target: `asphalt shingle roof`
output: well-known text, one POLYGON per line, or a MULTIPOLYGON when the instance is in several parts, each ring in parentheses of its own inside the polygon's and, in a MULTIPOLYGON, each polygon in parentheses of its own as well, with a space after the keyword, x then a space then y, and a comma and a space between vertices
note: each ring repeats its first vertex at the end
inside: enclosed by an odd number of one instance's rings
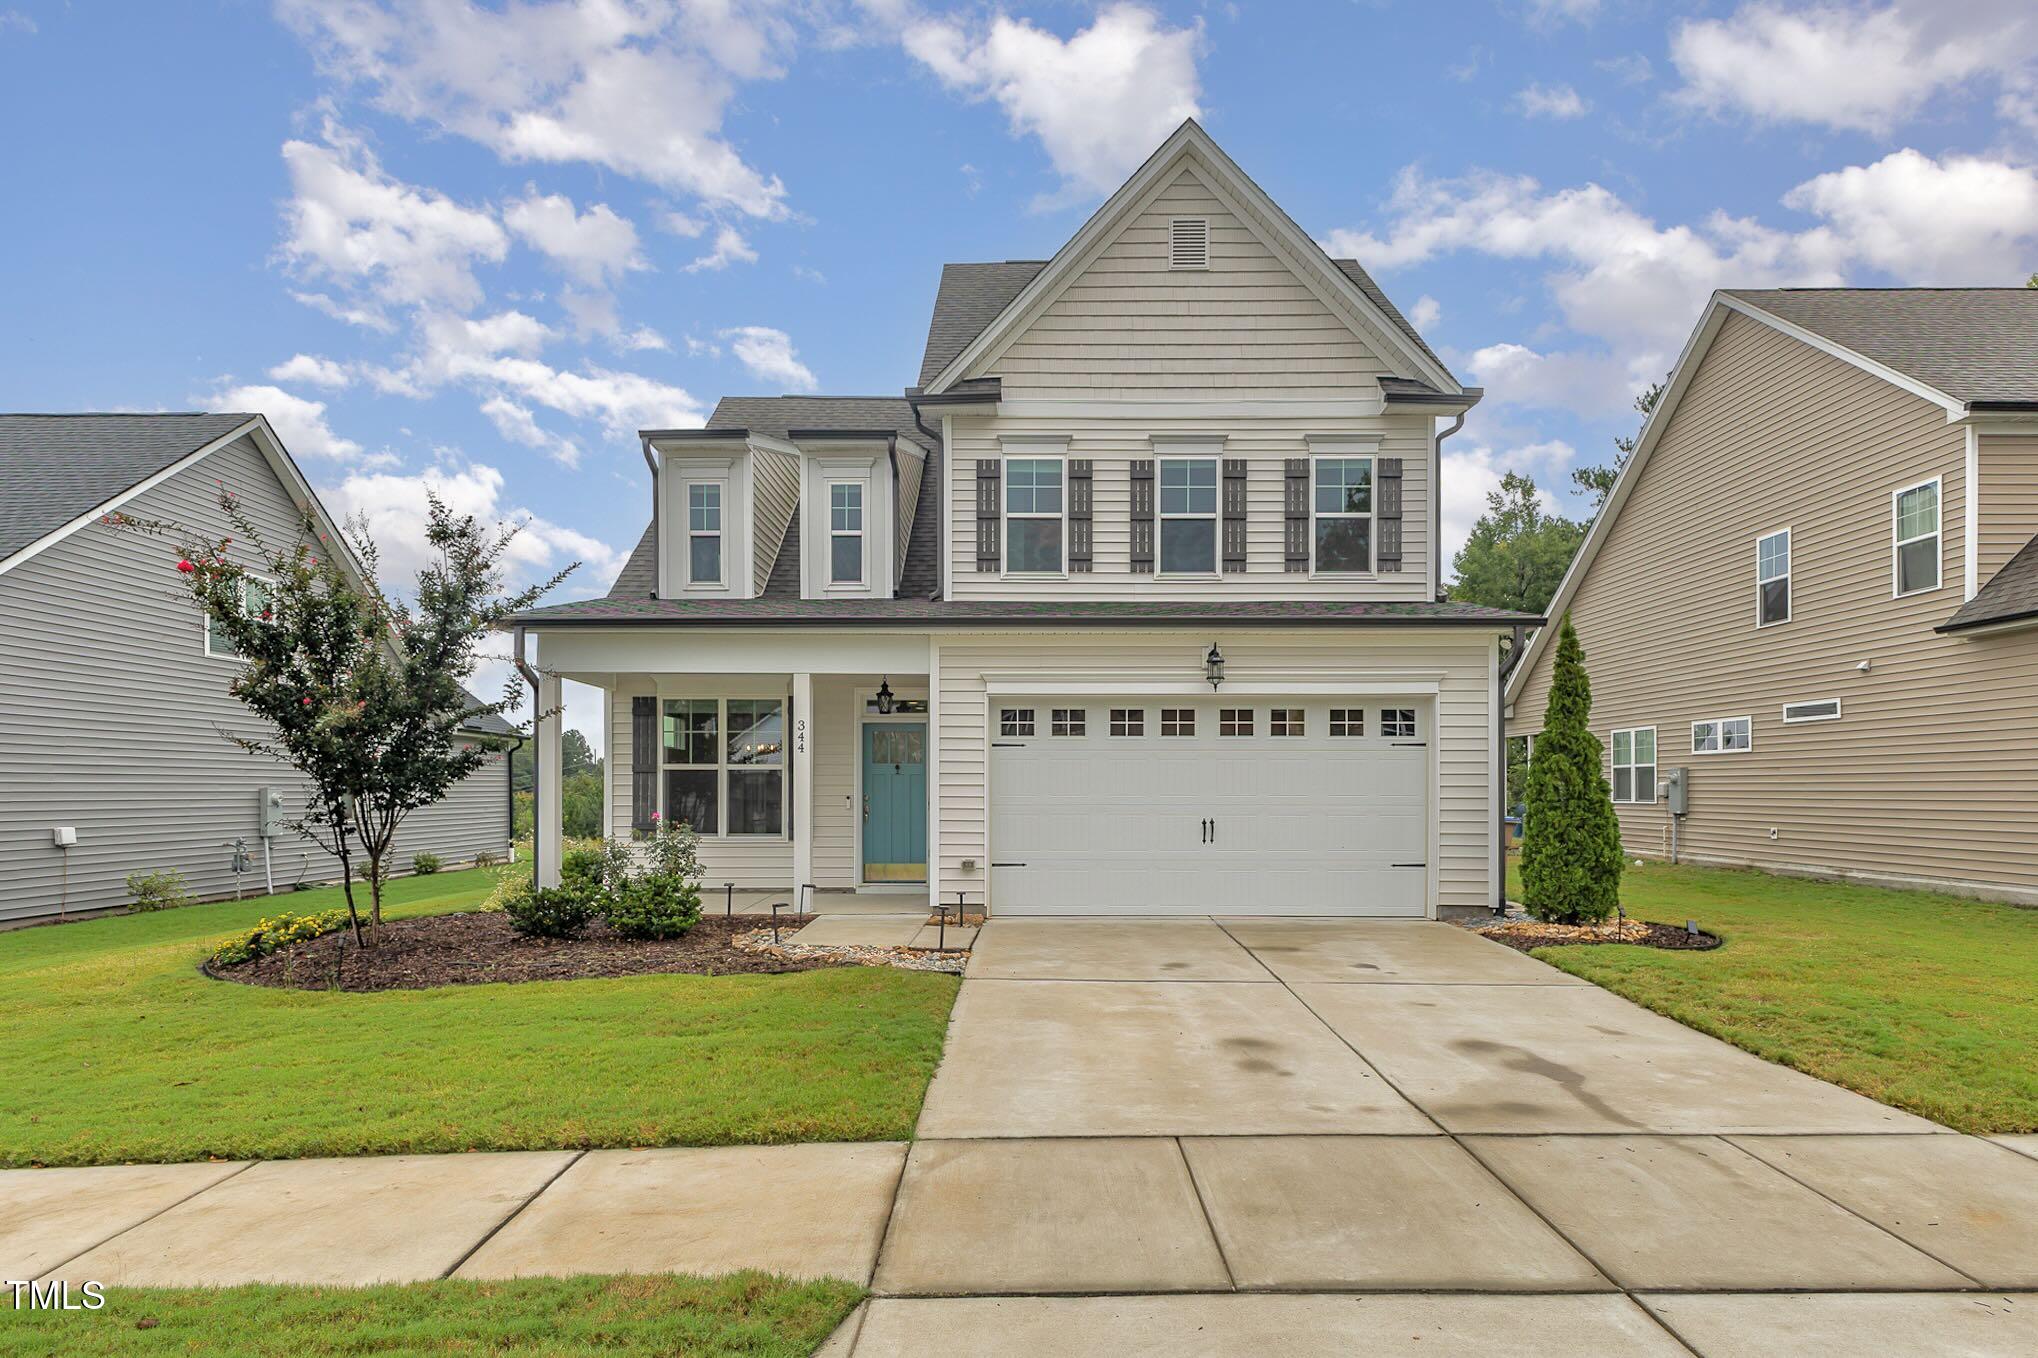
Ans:
POLYGON ((1925 384, 1961 402, 2038 402, 2038 289, 2020 288, 1872 288, 1729 290, 1726 294, 1925 384))
POLYGON ((0 414, 0 559, 4 559, 56 529, 88 513, 193 452, 249 422, 254 416, 241 413, 92 414, 0 414))
POLYGON ((2038 616, 2038 537, 2034 537, 1938 630, 1951 632, 2038 616))

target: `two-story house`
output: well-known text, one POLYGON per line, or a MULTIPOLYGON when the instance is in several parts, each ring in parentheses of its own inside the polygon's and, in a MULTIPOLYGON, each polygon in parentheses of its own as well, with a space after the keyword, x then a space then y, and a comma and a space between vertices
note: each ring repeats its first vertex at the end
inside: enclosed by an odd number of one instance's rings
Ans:
MULTIPOLYGON (((1715 295, 1549 611, 1573 616, 1592 683, 1594 731, 1603 742, 1624 842, 1630 853, 1943 889, 2038 904, 2038 289, 1736 290, 1715 295), (1667 797, 1670 770, 1683 769, 1683 815, 1667 797)), ((1509 735, 1532 736, 1544 722, 1554 628, 1540 632, 1507 682, 1509 735)))
MULTIPOLYGON (((1329 259, 1194 123, 1185 123, 1052 259, 944 267, 918 382, 901 396, 725 399, 702 429, 643 432, 655 508, 651 526, 607 598, 534 610, 520 619, 519 653, 535 638, 540 711, 553 711, 562 677, 597 685, 609 700, 610 834, 643 833, 658 815, 697 828, 710 884, 899 893, 1006 914, 1187 913, 1430 916, 1495 900, 1499 639, 1527 617, 1438 601, 1439 417, 1462 417, 1480 393, 1462 386, 1355 262, 1329 259)), ((557 872, 556 721, 539 727, 539 873, 557 872)))

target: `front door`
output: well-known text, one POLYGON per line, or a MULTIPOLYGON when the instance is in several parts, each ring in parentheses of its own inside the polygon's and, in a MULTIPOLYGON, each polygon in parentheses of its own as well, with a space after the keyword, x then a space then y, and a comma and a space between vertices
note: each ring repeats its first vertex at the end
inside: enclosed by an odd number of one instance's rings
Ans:
POLYGON ((926 780, 926 729, 923 722, 871 722, 863 726, 862 783, 862 845, 864 882, 925 882, 926 876, 927 785, 926 780))

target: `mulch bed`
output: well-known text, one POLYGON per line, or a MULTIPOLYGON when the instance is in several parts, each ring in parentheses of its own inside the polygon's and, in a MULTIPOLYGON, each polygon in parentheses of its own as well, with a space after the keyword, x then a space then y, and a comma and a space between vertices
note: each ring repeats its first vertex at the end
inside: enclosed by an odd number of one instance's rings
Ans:
MULTIPOLYGON (((682 973, 701 975, 780 974, 843 965, 839 958, 773 956, 734 947, 732 937, 759 929, 758 918, 706 916, 680 939, 640 941, 619 938, 597 921, 580 938, 569 940, 534 939, 518 935, 501 912, 473 912, 420 917, 385 923, 381 944, 361 951, 346 931, 304 941, 246 964, 202 968, 217 979, 276 988, 365 992, 470 984, 682 973)), ((790 939, 793 919, 782 919, 790 939)))
POLYGON ((1721 946, 1722 939, 1708 933, 1691 934, 1679 926, 1628 919, 1621 925, 1566 925, 1523 920, 1473 926, 1473 931, 1523 952, 1549 946, 1623 944, 1671 950, 1710 950, 1721 946))

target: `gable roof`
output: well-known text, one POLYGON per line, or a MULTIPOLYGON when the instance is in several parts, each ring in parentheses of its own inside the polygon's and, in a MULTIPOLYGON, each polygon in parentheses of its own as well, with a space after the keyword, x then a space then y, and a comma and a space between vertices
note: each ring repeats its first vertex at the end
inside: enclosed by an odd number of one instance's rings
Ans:
POLYGON ((1934 630, 1942 633, 1961 632, 1975 629, 2038 620, 2038 536, 2034 536, 2019 552, 1993 574, 1987 583, 1946 622, 1934 630))
POLYGON ((1817 335, 1859 357, 1903 375, 1960 405, 1975 407, 2038 405, 2038 288, 1867 288, 1730 290, 1723 294, 1768 318, 1817 335))
MULTIPOLYGON (((1229 195, 1248 209, 1242 220, 1250 229, 1265 228, 1304 282, 1316 288, 1319 296, 1340 299, 1354 328, 1377 330, 1375 347, 1390 364, 1398 357, 1406 371, 1394 375, 1419 379, 1443 392, 1458 393, 1464 389, 1380 291, 1354 262, 1349 270, 1336 262, 1222 151, 1194 119, 1187 119, 1052 258, 1018 285, 1002 305, 942 362, 936 359, 992 302, 992 293, 1008 286, 1027 261, 972 267, 984 271, 967 279, 958 274, 950 319, 943 321, 939 294, 920 385, 930 394, 940 394, 961 379, 973 360, 994 350, 1034 308, 1053 298, 1174 169, 1188 162, 1208 172, 1219 198, 1229 195)), ((949 272, 944 270, 942 293, 949 292, 949 272)))
POLYGON ((257 417, 248 413, 160 413, 0 414, 0 570, 20 552, 98 512, 118 498, 187 457, 249 426, 257 417))

